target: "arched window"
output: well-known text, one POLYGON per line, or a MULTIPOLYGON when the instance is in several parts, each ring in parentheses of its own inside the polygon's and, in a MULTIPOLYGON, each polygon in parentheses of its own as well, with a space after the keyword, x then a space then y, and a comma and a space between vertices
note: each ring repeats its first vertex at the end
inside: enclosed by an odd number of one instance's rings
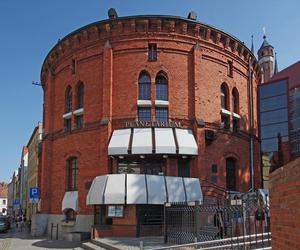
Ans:
POLYGON ((151 81, 149 76, 146 72, 142 72, 139 77, 138 82, 138 99, 141 100, 151 100, 151 81))
POLYGON ((84 87, 83 83, 79 83, 78 87, 77 88, 77 109, 83 108, 84 102, 84 87))
MULTIPOLYGON (((168 83, 167 76, 162 72, 161 72, 157 74, 155 81, 155 86, 156 92, 155 99, 159 101, 168 101, 168 83)), ((169 118, 168 111, 168 107, 166 103, 163 104, 166 106, 160 106, 161 104, 160 105, 155 107, 156 120, 161 122, 165 122, 168 121, 168 116, 169 118)))
POLYGON ((237 89, 235 88, 233 88, 232 93, 232 111, 237 114, 239 113, 239 94, 237 89))
POLYGON ((156 93, 156 100, 161 100, 168 101, 168 82, 167 78, 163 73, 159 73, 156 77, 155 81, 156 93))
POLYGON ((72 191, 77 190, 77 185, 78 171, 77 162, 77 158, 73 157, 67 160, 67 189, 68 191, 72 191))
POLYGON ((230 129, 230 112, 228 112, 229 108, 229 97, 228 99, 229 93, 228 88, 225 82, 221 85, 220 92, 221 110, 221 126, 222 128, 227 130, 230 129))
POLYGON ((233 115, 233 132, 239 132, 240 128, 240 116, 238 115, 239 113, 239 94, 237 89, 235 88, 233 88, 232 93, 232 111, 234 112, 233 115))
POLYGON ((65 99, 65 109, 66 113, 68 113, 72 111, 72 89, 69 85, 66 90, 65 99))
POLYGON ((228 88, 226 84, 227 83, 223 83, 221 86, 221 94, 220 92, 221 100, 221 108, 224 109, 229 110, 229 105, 228 92, 228 88))
POLYGON ((226 158, 226 186, 227 190, 232 191, 237 191, 236 188, 236 160, 234 158, 228 157, 230 158, 226 158))

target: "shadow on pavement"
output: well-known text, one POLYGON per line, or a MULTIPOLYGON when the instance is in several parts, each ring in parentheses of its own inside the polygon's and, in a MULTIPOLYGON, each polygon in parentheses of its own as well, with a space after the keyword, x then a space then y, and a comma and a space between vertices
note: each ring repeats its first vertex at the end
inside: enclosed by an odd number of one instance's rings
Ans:
MULTIPOLYGON (((28 245, 34 246, 36 247, 49 249, 53 248, 66 249, 71 249, 82 246, 80 242, 71 242, 60 240, 51 240, 44 237, 33 237, 29 234, 28 230, 23 230, 22 232, 16 228, 12 228, 6 233, 0 233, 0 241, 3 239, 18 239, 26 241, 25 243, 24 241, 24 247, 28 245)), ((1 244, 0 246, 0 250, 1 250, 1 244)))
POLYGON ((36 247, 40 247, 49 249, 54 248, 58 248, 62 249, 66 248, 74 248, 82 246, 80 242, 75 242, 59 241, 61 240, 54 241, 45 239, 33 243, 32 245, 36 247))

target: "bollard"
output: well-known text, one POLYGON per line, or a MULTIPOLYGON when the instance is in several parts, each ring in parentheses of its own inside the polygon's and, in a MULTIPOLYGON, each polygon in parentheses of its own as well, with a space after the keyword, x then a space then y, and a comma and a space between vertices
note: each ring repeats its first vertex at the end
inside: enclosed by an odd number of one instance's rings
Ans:
POLYGON ((56 226, 56 240, 58 240, 58 223, 56 226))
POLYGON ((50 237, 52 241, 53 228, 53 223, 51 223, 51 232, 50 237))
MULTIPOLYGON (((194 239, 194 243, 197 243, 198 241, 196 236, 194 239)), ((194 247, 196 249, 198 249, 196 244, 194 247)))
POLYGON ((140 241, 140 250, 143 250, 143 241, 140 241))

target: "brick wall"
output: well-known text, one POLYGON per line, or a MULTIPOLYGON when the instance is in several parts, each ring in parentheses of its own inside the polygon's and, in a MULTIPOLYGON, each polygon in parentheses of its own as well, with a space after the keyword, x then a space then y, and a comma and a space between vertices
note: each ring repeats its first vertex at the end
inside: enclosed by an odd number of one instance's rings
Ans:
MULTIPOLYGON (((117 128, 112 125, 117 119, 136 118, 137 114, 138 79, 140 72, 144 70, 148 72, 151 78, 152 90, 152 113, 154 113, 155 87, 155 75, 161 71, 167 73, 169 90, 169 117, 175 119, 189 120, 199 147, 199 156, 191 159, 191 176, 210 180, 212 163, 219 166, 217 185, 226 186, 225 157, 234 157, 237 161, 237 182, 239 191, 249 191, 250 181, 249 129, 248 62, 250 52, 244 45, 227 34, 192 22, 185 25, 189 21, 172 22, 168 19, 158 18, 145 22, 144 18, 136 19, 123 19, 112 25, 104 22, 92 25, 69 35, 53 48, 45 60, 42 70, 42 79, 44 91, 44 129, 45 135, 42 152, 40 178, 42 197, 42 211, 48 213, 61 213, 61 205, 66 185, 66 160, 72 156, 78 157, 78 185, 80 214, 89 214, 93 210, 85 205, 85 198, 88 191, 87 185, 95 176, 111 172, 111 162, 107 154, 107 147, 112 131, 117 128), (224 81, 229 87, 229 106, 231 110, 232 91, 234 87, 238 89, 241 133, 237 134, 220 130, 220 86, 224 81), (68 86, 72 86, 73 100, 73 110, 75 110, 76 87, 79 81, 84 83, 84 128, 64 133, 65 92, 68 86), (157 44, 157 62, 148 62, 147 51, 149 42, 157 44), (214 129, 217 135, 216 140, 210 143, 206 143, 204 129, 214 129), (206 128, 198 128, 195 121, 201 118, 206 122, 206 128), (233 62, 233 76, 228 76, 228 60, 233 62), (105 117, 113 121, 106 125, 101 125, 100 121, 105 117), (72 75, 72 60, 76 60, 76 72, 72 75)), ((260 170, 259 145, 256 139, 255 146, 255 185, 260 186, 260 170)), ((259 79, 256 59, 253 63, 254 70, 253 93, 256 93, 256 85, 259 79)), ((165 172, 171 175, 177 175, 176 163, 170 161, 165 172)), ((257 124, 256 101, 256 94, 254 94, 254 128, 257 124)), ((75 118, 73 114, 72 119, 73 126, 75 118)))
POLYGON ((281 250, 300 249, 300 158, 299 158, 276 170, 270 174, 270 202, 272 242, 272 250, 280 249, 281 250))

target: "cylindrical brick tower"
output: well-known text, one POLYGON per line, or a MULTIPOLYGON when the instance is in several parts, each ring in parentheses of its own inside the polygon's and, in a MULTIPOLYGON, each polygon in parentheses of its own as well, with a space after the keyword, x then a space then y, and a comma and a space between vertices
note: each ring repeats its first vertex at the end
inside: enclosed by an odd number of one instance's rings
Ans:
POLYGON ((257 103, 256 90, 260 75, 259 66, 253 54, 240 40, 225 32, 192 19, 172 16, 146 15, 142 16, 120 17, 110 14, 110 19, 90 24, 71 33, 62 39, 51 49, 42 66, 41 77, 44 93, 44 133, 40 170, 41 196, 41 220, 59 224, 64 233, 71 231, 89 231, 94 222, 94 213, 101 215, 102 222, 113 226, 124 225, 121 229, 115 229, 109 235, 136 235, 135 226, 138 222, 137 212, 147 210, 147 205, 129 205, 126 195, 123 218, 116 218, 107 214, 104 208, 106 196, 100 207, 87 205, 87 196, 95 177, 111 174, 121 175, 125 173, 193 178, 200 179, 203 195, 223 197, 226 190, 244 192, 250 189, 252 176, 256 187, 261 186, 259 146, 257 135, 257 103))

